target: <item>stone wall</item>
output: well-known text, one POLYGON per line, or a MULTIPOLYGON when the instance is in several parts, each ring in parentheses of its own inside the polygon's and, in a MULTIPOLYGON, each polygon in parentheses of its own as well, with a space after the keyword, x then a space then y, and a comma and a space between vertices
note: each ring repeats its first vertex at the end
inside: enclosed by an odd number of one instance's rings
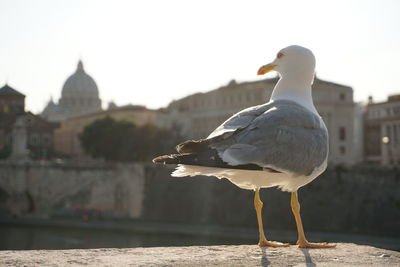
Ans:
POLYGON ((139 164, 123 165, 104 165, 106 164, 88 166, 68 165, 43 165, 36 163, 29 163, 25 165, 4 164, 0 164, 0 196, 3 201, 0 206, 14 215, 30 215, 45 217, 53 214, 64 215, 73 215, 86 214, 98 216, 126 217, 137 218, 142 214, 144 182, 143 166, 139 164))
MULTIPOLYGON (((221 180, 211 177, 170 178, 171 167, 165 166, 158 166, 150 164, 103 164, 95 166, 40 165, 30 164, 23 166, 0 164, 0 213, 8 211, 20 215, 49 216, 74 216, 89 213, 94 218, 134 218, 147 221, 226 225, 255 227, 257 222, 253 205, 253 192, 238 188, 225 179, 221 180)), ((400 236, 400 169, 381 169, 365 166, 361 166, 348 169, 330 169, 310 184, 299 190, 299 195, 304 226, 307 231, 320 231, 345 232, 391 236, 400 236)), ((290 194, 274 189, 263 189, 260 194, 264 204, 263 212, 266 229, 289 230, 296 229, 290 206, 290 194)))
MULTIPOLYGON (((360 166, 350 170, 338 168, 329 170, 308 185, 299 190, 299 198, 305 230, 318 231, 349 232, 367 234, 376 234, 388 236, 400 236, 400 171, 391 169, 379 169, 360 166)), ((162 166, 160 167, 148 167, 145 172, 146 176, 145 196, 143 217, 150 220, 162 220, 178 222, 209 223, 215 224, 232 225, 256 226, 257 222, 253 205, 253 192, 238 188, 225 179, 221 180, 210 177, 176 178, 167 178, 171 170, 162 166)), ((296 230, 296 228, 290 205, 290 194, 273 188, 261 190, 261 197, 264 203, 263 213, 266 229, 296 230)))

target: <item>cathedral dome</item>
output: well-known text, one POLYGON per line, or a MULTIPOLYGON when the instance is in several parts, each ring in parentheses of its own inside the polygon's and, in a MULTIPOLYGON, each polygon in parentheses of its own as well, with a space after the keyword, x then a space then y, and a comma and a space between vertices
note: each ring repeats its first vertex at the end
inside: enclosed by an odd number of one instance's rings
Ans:
POLYGON ((61 96, 59 102, 60 112, 67 118, 81 115, 89 113, 101 111, 101 100, 99 97, 99 92, 96 84, 93 78, 87 74, 84 70, 82 61, 79 61, 76 72, 71 75, 66 81, 62 89, 61 96))
POLYGON ((82 61, 79 61, 76 72, 71 75, 66 81, 62 89, 62 97, 71 98, 92 98, 99 99, 99 92, 96 84, 93 78, 86 73, 84 69, 82 61))

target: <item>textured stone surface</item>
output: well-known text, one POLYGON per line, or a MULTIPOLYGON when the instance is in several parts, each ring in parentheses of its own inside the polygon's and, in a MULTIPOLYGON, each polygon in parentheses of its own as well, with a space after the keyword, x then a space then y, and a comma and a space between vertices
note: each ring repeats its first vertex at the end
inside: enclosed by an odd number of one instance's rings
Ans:
MULTIPOLYGON (((253 203, 254 192, 240 189, 225 179, 221 180, 211 177, 170 178, 172 167, 160 166, 149 163, 122 164, 77 162, 63 163, 46 163, 32 162, 23 167, 10 164, 6 162, 0 162, 0 209, 7 209, 14 215, 48 217, 69 216, 80 218, 83 213, 91 214, 91 221, 106 218, 132 218, 146 221, 180 223, 188 224, 250 227, 257 230, 257 221, 253 203)), ((328 170, 313 182, 298 191, 304 227, 307 233, 316 232, 354 233, 386 237, 400 237, 400 195, 398 191, 400 180, 400 169, 388 169, 362 165, 350 169, 338 168, 328 170)), ((275 230, 297 231, 290 205, 290 194, 272 188, 259 192, 264 203, 263 212, 266 231, 275 230)), ((339 239, 340 242, 350 242, 354 239, 339 239)), ((277 236, 279 241, 289 241, 277 236)))
POLYGON ((71 250, 43 250, 21 251, 0 251, 0 266, 94 266, 98 267, 105 266, 318 266, 400 266, 400 252, 380 249, 369 246, 363 246, 345 243, 339 243, 335 249, 300 249, 295 246, 287 248, 260 248, 255 245, 227 246, 156 247, 149 248, 103 249, 71 250))
POLYGON ((73 214, 80 210, 103 212, 105 215, 119 217, 139 218, 142 214, 144 183, 144 169, 143 164, 122 164, 74 165, 41 164, 37 162, 32 162, 23 166, 18 166, 4 162, 0 162, 0 187, 8 196, 0 204, 14 215, 27 215, 39 217, 45 217, 57 211, 65 213, 66 209, 73 214))

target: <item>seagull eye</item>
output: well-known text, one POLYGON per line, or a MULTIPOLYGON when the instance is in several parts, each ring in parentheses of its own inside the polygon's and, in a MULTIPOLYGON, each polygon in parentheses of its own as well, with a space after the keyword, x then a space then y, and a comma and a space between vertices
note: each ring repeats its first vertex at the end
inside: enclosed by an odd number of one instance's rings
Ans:
POLYGON ((283 53, 279 52, 277 55, 278 60, 279 59, 283 57, 285 55, 283 53))

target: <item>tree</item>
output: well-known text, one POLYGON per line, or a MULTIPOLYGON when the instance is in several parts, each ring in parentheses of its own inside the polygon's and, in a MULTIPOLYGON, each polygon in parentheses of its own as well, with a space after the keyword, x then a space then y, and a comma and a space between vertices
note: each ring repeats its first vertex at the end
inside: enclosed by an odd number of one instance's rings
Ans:
POLYGON ((0 159, 4 159, 8 158, 11 154, 11 145, 7 144, 0 150, 0 159))
POLYGON ((130 122, 124 121, 117 121, 107 116, 106 118, 94 121, 93 123, 85 127, 80 136, 81 145, 86 153, 95 158, 102 158, 109 161, 147 161, 161 154, 173 152, 173 148, 175 144, 182 141, 178 131, 174 131, 160 128, 152 124, 147 124, 139 127, 130 122))

